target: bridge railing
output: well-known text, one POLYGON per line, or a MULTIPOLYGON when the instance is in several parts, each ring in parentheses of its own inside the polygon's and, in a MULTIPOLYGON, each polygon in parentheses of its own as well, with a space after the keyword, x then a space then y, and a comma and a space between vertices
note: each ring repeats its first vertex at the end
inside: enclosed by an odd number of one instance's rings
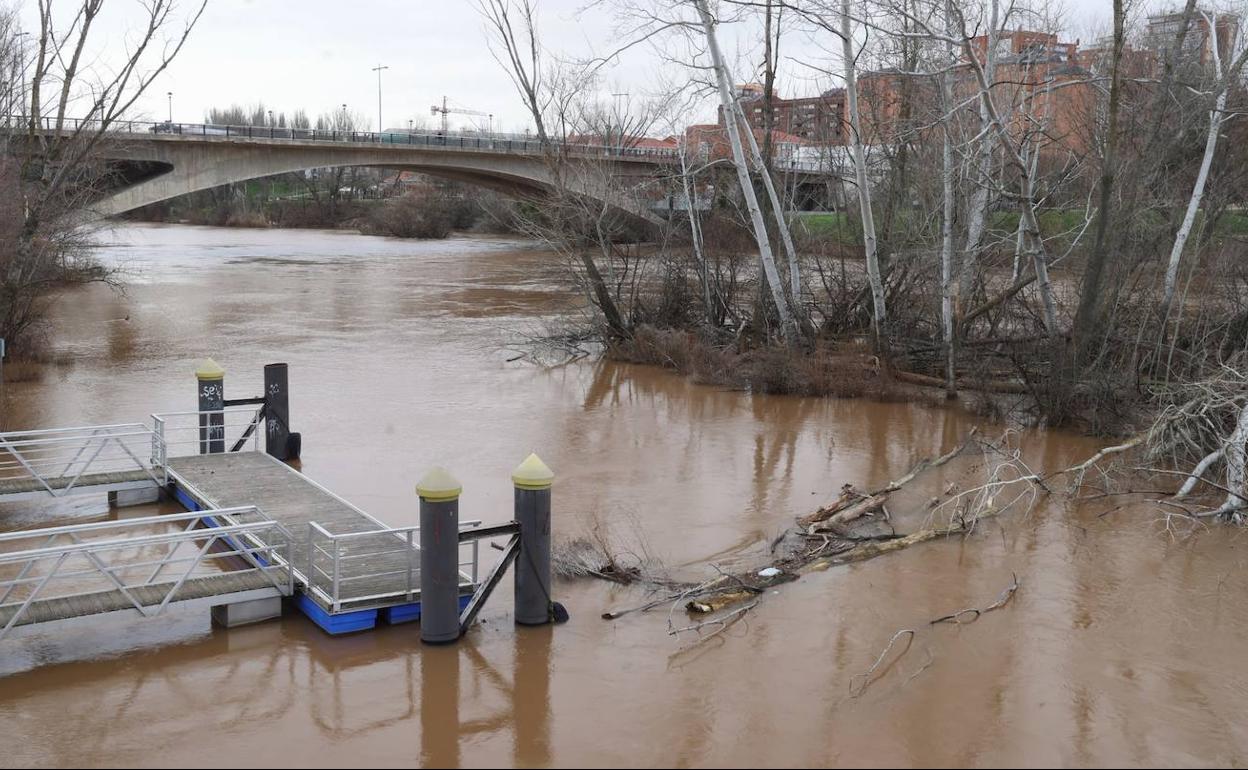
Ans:
POLYGON ((101 483, 112 484, 145 481, 145 477, 157 484, 163 484, 165 479, 150 460, 149 449, 155 438, 153 431, 144 424, 134 423, 97 426, 88 426, 0 433, 0 495, 43 493, 58 497, 70 494, 79 488, 101 483))
POLYGON ((86 614, 132 609, 145 617, 159 615, 178 599, 272 587, 284 596, 294 591, 292 564, 294 541, 287 529, 252 506, 97 522, 0 534, 0 640, 18 625, 86 614), (188 581, 206 578, 221 582, 211 590, 184 593, 188 581), (241 582, 237 579, 252 573, 264 579, 241 582))
MULTIPOLYGON (((308 528, 307 551, 302 563, 308 592, 316 595, 334 611, 340 611, 345 603, 357 607, 400 599, 415 601, 420 588, 420 560, 419 527, 386 528, 359 532, 334 534, 312 521, 308 528)), ((460 544, 460 586, 467 589, 477 586, 479 578, 479 539, 460 544)), ((473 529, 481 526, 481 520, 460 521, 460 530, 473 529)))
POLYGON ((264 418, 263 405, 227 406, 220 410, 170 412, 150 415, 153 422, 151 449, 152 464, 160 468, 165 468, 168 458, 227 451, 234 452, 245 449, 260 450, 261 423, 264 418))
MULTIPOLYGON (((536 154, 543 150, 541 142, 530 135, 507 133, 438 131, 391 129, 377 132, 333 129, 300 128, 277 126, 243 126, 218 124, 116 120, 109 123, 105 131, 119 135, 209 137, 225 139, 257 139, 439 147, 522 154, 536 154)), ((678 149, 636 146, 625 143, 614 145, 571 141, 557 143, 564 151, 581 155, 659 160, 666 161, 678 158, 678 149)), ((58 125, 55 118, 42 118, 36 121, 36 130, 49 133, 55 132, 70 133, 100 131, 102 123, 97 120, 66 119, 58 125)), ((30 118, 21 116, 8 116, 2 120, 6 130, 21 131, 30 130, 30 118)))

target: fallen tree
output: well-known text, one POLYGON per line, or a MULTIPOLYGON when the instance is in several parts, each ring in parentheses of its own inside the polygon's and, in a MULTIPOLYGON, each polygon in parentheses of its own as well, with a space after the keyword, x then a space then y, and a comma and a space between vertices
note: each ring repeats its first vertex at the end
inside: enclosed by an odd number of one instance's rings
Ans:
MULTIPOLYGON (((668 634, 677 637, 692 632, 699 642, 717 635, 746 617, 770 590, 811 573, 894 553, 928 542, 971 535, 981 522, 1008 513, 1030 510, 1042 496, 1054 494, 1053 480, 1063 478, 1067 484, 1056 493, 1077 496, 1089 473, 1097 472, 1107 479, 1125 458, 1142 455, 1155 458, 1168 452, 1177 458, 1200 457, 1191 473, 1144 468, 1150 475, 1169 474, 1186 480, 1176 491, 1165 491, 1157 502, 1166 517, 1180 515, 1195 520, 1219 515, 1236 521, 1248 507, 1244 465, 1248 454, 1248 387, 1237 371, 1229 370, 1221 381, 1193 386, 1195 395, 1162 415, 1149 431, 1097 451, 1082 462, 1046 475, 1029 468, 1008 433, 996 441, 985 441, 973 431, 962 442, 942 455, 921 460, 906 474, 877 489, 862 493, 854 484, 844 484, 835 501, 795 520, 746 568, 727 571, 712 563, 715 576, 701 582, 675 580, 654 566, 648 554, 630 563, 610 554, 608 540, 597 527, 591 540, 581 539, 575 551, 578 567, 556 567, 561 574, 591 576, 619 583, 646 584, 657 594, 640 606, 608 610, 601 615, 608 620, 669 606, 668 634), (980 454, 983 479, 961 490, 954 482, 906 520, 923 522, 910 532, 898 533, 889 506, 895 495, 924 474, 974 450, 980 454), (1179 503, 1200 484, 1226 495, 1220 504, 1179 503), (678 608, 688 613, 695 622, 680 627, 671 619, 678 608), (1226 465, 1227 485, 1217 484, 1210 476, 1219 465, 1226 465)), ((995 603, 982 609, 969 608, 930 621, 960 623, 1005 606, 1019 586, 1017 575, 995 603)), ((1140 494, 1125 488, 1107 494, 1140 494)))
MULTIPOLYGON (((716 616, 679 629, 669 618, 669 633, 678 637, 683 632, 697 632, 700 639, 712 636, 700 632, 712 627, 716 634, 754 608, 765 591, 816 571, 870 559, 938 539, 968 535, 983 520, 1024 505, 1030 507, 1046 489, 1042 480, 1021 461, 1018 449, 1002 442, 984 442, 973 431, 965 440, 941 456, 921 460, 907 474, 867 494, 846 483, 835 502, 801 518, 771 542, 767 558, 746 569, 727 572, 712 564, 717 576, 700 583, 674 581, 664 574, 651 574, 639 568, 619 569, 619 556, 586 556, 591 539, 578 538, 577 564, 611 565, 578 572, 614 582, 645 583, 661 594, 641 606, 604 611, 602 618, 610 620, 668 605, 674 610, 679 606, 693 616, 716 616), (926 525, 915 531, 900 535, 893 527, 887 505, 892 495, 927 471, 942 466, 973 448, 982 452, 987 475, 981 484, 959 491, 951 485, 942 497, 932 499, 923 517, 926 525)), ((607 542, 596 527, 592 544, 605 551, 607 542)), ((564 575, 579 571, 567 565, 556 567, 564 575)))

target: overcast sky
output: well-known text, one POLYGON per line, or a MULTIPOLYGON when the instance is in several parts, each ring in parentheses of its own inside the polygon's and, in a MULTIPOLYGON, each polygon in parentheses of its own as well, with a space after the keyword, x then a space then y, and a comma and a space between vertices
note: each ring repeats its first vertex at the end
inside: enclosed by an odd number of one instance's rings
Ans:
MULTIPOLYGON (((386 127, 405 126, 409 119, 435 124, 429 107, 446 95, 452 105, 494 114, 495 129, 521 130, 527 123, 523 109, 507 77, 490 54, 481 20, 469 0, 209 0, 205 13, 179 57, 139 104, 135 117, 163 120, 168 116, 167 92, 172 92, 172 114, 174 121, 199 122, 209 107, 263 103, 269 108, 289 113, 302 107, 312 116, 339 108, 344 102, 375 125, 377 118, 377 77, 372 68, 382 64, 390 68, 382 72, 382 115, 386 127)), ((609 50, 619 36, 610 1, 584 10, 589 0, 540 0, 541 29, 546 49, 572 56, 609 50)), ((660 60, 652 47, 639 47, 608 71, 602 85, 604 96, 625 91, 637 99, 656 89, 660 60)), ((137 0, 109 0, 94 63, 104 66, 117 55, 125 30, 135 28, 137 0)), ((1108 23, 1111 0, 1064 0, 1067 38, 1089 37, 1108 23)), ((812 94, 835 84, 813 71, 782 61, 780 92, 787 96, 812 94)), ((725 30, 725 47, 736 63, 738 79, 744 80, 755 54, 742 48, 732 30, 725 30)), ((818 42, 795 37, 785 47, 791 57, 818 58, 818 42)), ((37 29, 33 0, 22 0, 27 29, 37 29)), ((451 115, 452 126, 485 119, 451 115)), ((702 107, 689 122, 711 116, 710 107, 702 107)), ((77 0, 52 0, 68 10, 77 5, 77 0)), ((196 5, 196 0, 178 0, 184 10, 196 5)))

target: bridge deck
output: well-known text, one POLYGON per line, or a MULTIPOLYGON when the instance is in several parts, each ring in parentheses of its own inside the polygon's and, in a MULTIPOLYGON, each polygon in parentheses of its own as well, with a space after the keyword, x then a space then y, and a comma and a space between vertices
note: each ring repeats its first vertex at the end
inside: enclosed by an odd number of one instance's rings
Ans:
MULTIPOLYGON (((14 625, 20 626, 44 623, 126 610, 136 611, 134 606, 120 590, 114 589, 33 601, 14 625)), ((254 571, 230 572, 188 578, 169 602, 174 604, 201 599, 210 599, 215 603, 226 603, 231 596, 249 594, 280 596, 280 592, 264 574, 254 571)), ((144 586, 130 587, 128 592, 141 604, 148 608, 159 606, 176 582, 172 580, 144 586)), ((21 606, 21 601, 0 605, 0 628, 5 627, 21 606)))
MULTIPOLYGON (((320 607, 333 613, 410 603, 419 600, 419 548, 407 548, 406 540, 392 532, 378 532, 390 528, 334 494, 296 470, 262 452, 236 452, 169 458, 168 467, 172 480, 203 508, 225 508, 251 504, 288 529, 295 540, 296 579, 305 586, 311 582, 321 592, 305 591, 320 607), (308 568, 309 540, 313 521, 332 535, 377 532, 339 541, 339 607, 332 607, 325 594, 332 594, 333 557, 313 548, 316 570, 308 568)), ((318 537, 314 545, 324 545, 318 537)))

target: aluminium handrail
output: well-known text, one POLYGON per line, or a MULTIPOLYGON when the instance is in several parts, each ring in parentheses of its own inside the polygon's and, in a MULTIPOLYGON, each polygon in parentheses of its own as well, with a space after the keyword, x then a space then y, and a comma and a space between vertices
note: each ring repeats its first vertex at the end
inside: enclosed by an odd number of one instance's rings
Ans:
MULTIPOLYGON (((264 518, 263 512, 257 506, 237 506, 235 507, 174 514, 165 514, 58 526, 25 530, 17 530, 0 533, 0 542, 41 536, 124 528, 132 528, 220 516, 232 516, 244 513, 254 513, 264 518)), ((280 526, 280 522, 265 517, 263 520, 280 526)))
POLYGON ((131 608, 147 618, 161 613, 175 598, 189 579, 231 574, 227 572, 195 575, 198 565, 238 557, 251 566, 241 571, 256 573, 283 596, 294 591, 293 550, 295 541, 288 529, 252 506, 105 522, 99 522, 5 533, 4 540, 31 539, 42 541, 42 546, 0 554, 0 565, 19 563, 24 565, 14 578, 0 579, 1 605, 20 587, 28 591, 22 599, 4 606, 15 608, 0 630, 0 639, 9 633, 36 600, 49 600, 97 594, 98 590, 82 590, 45 597, 44 591, 52 581, 85 576, 103 577, 131 608), (149 526, 154 523, 178 523, 189 521, 190 525, 178 531, 145 535, 84 540, 78 537, 82 533, 149 526), (172 546, 161 559, 106 563, 109 553, 139 551, 162 545, 172 546), (172 565, 188 565, 175 580, 155 583, 161 571, 172 565), (69 558, 83 556, 90 567, 61 571, 69 558), (28 576, 35 563, 53 560, 55 565, 45 574, 28 576), (124 575, 153 566, 157 568, 140 583, 124 575), (140 588, 159 588, 159 602, 134 592, 140 588), (200 546, 188 555, 180 546, 193 542, 200 546), (237 516, 258 515, 258 521, 236 522, 237 516), (53 546, 56 537, 68 536, 73 542, 53 546), (200 529, 194 528, 197 521, 210 525, 200 529), (214 548, 223 543, 227 549, 214 548))

